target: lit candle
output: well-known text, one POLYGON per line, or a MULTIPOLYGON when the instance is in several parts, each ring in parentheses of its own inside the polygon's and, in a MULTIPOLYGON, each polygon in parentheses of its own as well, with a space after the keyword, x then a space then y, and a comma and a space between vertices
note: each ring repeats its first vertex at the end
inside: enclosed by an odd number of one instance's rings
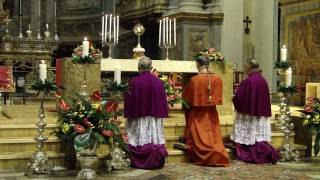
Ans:
POLYGON ((282 49, 281 47, 281 54, 280 52, 281 57, 281 61, 286 61, 287 59, 287 50, 286 45, 283 45, 282 49))
POLYGON ((166 21, 166 44, 168 44, 168 38, 169 28, 168 30, 169 26, 169 19, 167 16, 166 21))
POLYGON ((109 30, 109 42, 111 42, 112 36, 112 31, 111 33, 112 29, 112 14, 110 14, 110 18, 109 25, 110 23, 109 30))
POLYGON ((105 41, 106 42, 107 42, 108 32, 108 16, 106 13, 105 18, 105 27, 104 31, 105 39, 104 37, 105 41))
POLYGON ((176 19, 174 19, 174 45, 176 45, 176 19))
POLYGON ((169 43, 171 46, 171 28, 172 20, 170 18, 169 23, 169 43))
POLYGON ((117 84, 118 86, 121 82, 121 68, 119 63, 117 63, 115 67, 114 76, 114 82, 118 83, 117 84))
POLYGON ((119 34, 119 16, 117 16, 117 41, 116 41, 118 44, 119 34))
POLYGON ((105 22, 104 18, 105 16, 103 13, 102 15, 102 28, 101 32, 102 44, 103 45, 104 41, 105 43, 104 36, 105 22))
POLYGON ((114 38, 114 42, 116 42, 116 16, 114 16, 113 19, 113 32, 114 38))
POLYGON ((49 30, 49 27, 47 23, 46 25, 46 29, 49 30))
POLYGON ((29 23, 29 30, 31 30, 31 27, 29 23))
POLYGON ((291 86, 292 80, 292 72, 291 68, 290 68, 286 70, 286 74, 285 78, 286 76, 286 82, 285 80, 286 86, 287 87, 291 86))
POLYGON ((43 59, 39 65, 39 78, 42 82, 46 82, 45 81, 47 78, 47 65, 46 65, 44 60, 43 59))
POLYGON ((165 18, 163 18, 163 42, 162 42, 164 46, 165 42, 165 34, 166 25, 165 21, 166 23, 165 18))
POLYGON ((162 26, 161 28, 162 24, 162 20, 160 20, 159 25, 159 47, 161 44, 161 30, 162 26))
POLYGON ((85 36, 82 46, 83 45, 82 53, 82 57, 88 56, 89 54, 89 42, 85 36))

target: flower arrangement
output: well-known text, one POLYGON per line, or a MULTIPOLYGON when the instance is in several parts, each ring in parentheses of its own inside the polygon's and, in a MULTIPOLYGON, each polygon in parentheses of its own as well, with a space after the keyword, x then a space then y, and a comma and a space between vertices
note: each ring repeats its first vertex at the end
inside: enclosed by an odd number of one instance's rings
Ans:
POLYGON ((278 86, 278 91, 285 94, 285 93, 289 93, 292 94, 297 92, 297 87, 295 85, 287 86, 286 87, 285 83, 280 83, 279 88, 278 86))
POLYGON ((79 151, 83 149, 89 149, 93 148, 96 144, 112 144, 116 141, 122 148, 122 149, 126 150, 126 143, 125 143, 127 139, 126 135, 121 133, 119 126, 120 123, 117 117, 119 115, 118 106, 117 102, 111 101, 107 102, 107 101, 102 100, 101 93, 97 91, 92 94, 91 99, 77 94, 71 99, 72 103, 68 103, 61 99, 60 98, 59 105, 60 111, 59 115, 58 126, 54 132, 58 138, 64 141, 73 141, 75 150, 79 151))
POLYGON ((168 104, 172 107, 174 106, 174 104, 182 103, 182 89, 181 76, 177 74, 171 73, 168 75, 159 75, 159 74, 156 69, 152 69, 152 74, 160 79, 164 84, 167 97, 168 104))
POLYGON ((95 49, 91 43, 89 46, 89 55, 87 56, 83 56, 83 45, 79 46, 78 47, 74 49, 74 51, 72 55, 72 62, 82 64, 92 64, 99 63, 99 62, 102 57, 102 53, 99 49, 95 49))
POLYGON ((307 103, 304 107, 304 110, 301 112, 303 113, 302 116, 304 118, 303 125, 305 126, 316 133, 316 137, 314 147, 314 152, 316 156, 319 152, 320 148, 320 98, 310 97, 307 98, 307 103))
POLYGON ((275 63, 275 65, 274 69, 280 69, 285 70, 289 68, 291 64, 287 61, 279 61, 275 63))
POLYGON ((194 59, 196 59, 200 56, 206 56, 210 63, 211 62, 218 64, 223 64, 225 63, 225 59, 222 53, 218 51, 214 48, 210 47, 211 48, 204 48, 202 52, 198 53, 194 56, 194 59))
POLYGON ((103 95, 106 96, 107 96, 107 93, 110 93, 111 97, 115 97, 115 96, 119 98, 123 96, 124 93, 128 91, 128 83, 127 81, 123 81, 119 84, 118 84, 111 79, 106 79, 104 82, 103 95))

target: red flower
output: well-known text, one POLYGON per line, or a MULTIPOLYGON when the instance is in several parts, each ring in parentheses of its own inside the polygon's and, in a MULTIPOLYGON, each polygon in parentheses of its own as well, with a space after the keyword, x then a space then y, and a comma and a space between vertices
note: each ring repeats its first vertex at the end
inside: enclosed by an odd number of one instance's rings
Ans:
POLYGON ((98 91, 94 91, 92 95, 92 100, 95 101, 101 101, 102 97, 101 98, 101 93, 98 91))
POLYGON ((85 132, 85 128, 79 124, 75 124, 74 128, 75 132, 79 133, 80 134, 84 133, 85 132))
POLYGON ((59 108, 65 111, 71 110, 70 109, 70 105, 66 103, 62 98, 59 102, 59 108))
POLYGON ((309 103, 305 105, 304 110, 306 112, 312 112, 313 110, 312 104, 309 103))
POLYGON ((128 138, 127 134, 122 134, 122 136, 123 140, 127 143, 128 142, 128 138))
POLYGON ((208 52, 211 53, 215 51, 215 49, 213 48, 208 48, 208 52))
POLYGON ((106 137, 109 137, 113 136, 113 132, 108 130, 105 130, 105 129, 101 131, 102 135, 106 137))
POLYGON ((159 75, 159 74, 156 69, 152 69, 152 72, 151 70, 152 75, 154 75, 156 77, 160 76, 159 75))
POLYGON ((84 121, 84 124, 88 127, 92 127, 93 125, 91 122, 90 123, 88 118, 84 118, 83 123, 84 121))
POLYGON ((109 112, 114 112, 118 110, 118 104, 115 102, 110 101, 110 103, 109 101, 106 105, 106 111, 109 112))

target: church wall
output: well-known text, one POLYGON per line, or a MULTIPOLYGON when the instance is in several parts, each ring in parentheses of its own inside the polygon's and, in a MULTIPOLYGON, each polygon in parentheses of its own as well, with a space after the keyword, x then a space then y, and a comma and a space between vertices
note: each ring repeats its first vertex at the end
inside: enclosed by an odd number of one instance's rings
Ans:
POLYGON ((234 62, 237 64, 237 69, 242 71, 243 67, 243 24, 242 22, 243 18, 244 0, 225 0, 223 6, 224 18, 222 28, 222 41, 221 39, 222 47, 222 51, 224 54, 226 58, 226 60, 234 62))
POLYGON ((260 63, 260 67, 263 72, 263 74, 269 85, 270 92, 276 92, 276 80, 277 76, 273 67, 277 57, 277 32, 276 33, 277 27, 277 1, 254 1, 253 9, 254 17, 252 25, 253 27, 252 34, 253 32, 253 43, 255 51, 255 59, 260 63))

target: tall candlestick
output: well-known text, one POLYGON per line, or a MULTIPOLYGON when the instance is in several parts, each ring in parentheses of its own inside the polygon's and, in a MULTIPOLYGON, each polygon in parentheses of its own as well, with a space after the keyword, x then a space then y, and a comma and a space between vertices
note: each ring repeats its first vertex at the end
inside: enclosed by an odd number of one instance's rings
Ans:
POLYGON ((119 16, 117 16, 117 41, 116 41, 118 44, 119 34, 119 16))
POLYGON ((39 78, 42 82, 46 82, 45 81, 47 78, 47 65, 46 65, 44 60, 43 59, 39 65, 39 78))
POLYGON ((174 45, 176 45, 176 19, 174 19, 174 45))
POLYGON ((108 38, 107 40, 108 34, 108 14, 106 14, 105 17, 105 27, 104 32, 105 36, 104 40, 105 38, 105 42, 107 42, 108 38))
POLYGON ((291 68, 290 68, 286 70, 286 77, 285 75, 286 81, 285 80, 286 87, 287 87, 291 86, 292 80, 292 72, 291 68))
POLYGON ((280 52, 281 57, 281 61, 286 61, 287 59, 287 50, 286 45, 283 45, 282 49, 281 47, 281 54, 280 52))
POLYGON ((29 23, 29 30, 31 30, 31 27, 29 23))
POLYGON ((170 46, 172 41, 171 40, 172 35, 171 37, 171 28, 172 20, 170 18, 169 23, 169 42, 170 46))
POLYGON ((85 36, 82 46, 83 45, 82 53, 82 57, 88 56, 89 54, 89 42, 85 36))
POLYGON ((161 44, 161 30, 162 26, 161 28, 162 24, 162 20, 160 20, 159 25, 159 47, 161 44))
POLYGON ((114 16, 113 19, 113 32, 114 38, 114 42, 116 42, 116 16, 114 16))
POLYGON ((114 82, 118 83, 117 84, 118 86, 121 82, 121 68, 118 62, 115 67, 114 76, 114 82))
POLYGON ((167 28, 169 28, 168 24, 169 26, 169 19, 167 16, 166 21, 166 44, 168 44, 168 39, 169 35, 168 37, 169 29, 167 28))
POLYGON ((109 30, 109 42, 111 42, 112 38, 112 14, 110 14, 110 21, 109 25, 110 23, 109 30))
POLYGON ((165 19, 166 18, 163 18, 163 42, 161 43, 165 44, 165 26, 166 28, 165 24, 166 26, 165 19))
POLYGON ((103 13, 102 16, 102 28, 101 32, 102 46, 105 41, 104 38, 105 21, 104 18, 105 17, 103 13))

